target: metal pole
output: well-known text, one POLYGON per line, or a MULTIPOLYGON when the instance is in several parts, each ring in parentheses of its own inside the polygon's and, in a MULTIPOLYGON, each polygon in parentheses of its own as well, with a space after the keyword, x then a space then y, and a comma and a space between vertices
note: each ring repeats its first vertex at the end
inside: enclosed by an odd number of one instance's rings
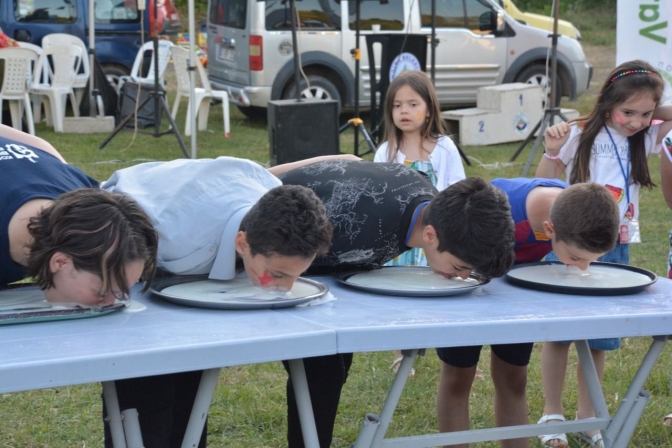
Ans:
POLYGON ((297 102, 301 102, 300 73, 300 65, 297 42, 297 22, 296 17, 297 13, 295 0, 290 0, 291 20, 291 24, 292 40, 294 60, 294 69, 296 92, 296 98, 297 102))
MULTIPOLYGON (((191 159, 197 159, 197 151, 196 147, 197 141, 196 114, 196 107, 195 90, 196 86, 195 79, 195 72, 196 68, 194 60, 195 54, 195 41, 198 37, 195 30, 195 13, 194 0, 188 0, 189 32, 189 65, 188 69, 190 86, 191 86, 189 98, 189 106, 191 113, 188 119, 190 120, 191 136, 190 140, 191 148, 191 159)), ((156 54, 156 58, 158 61, 158 54, 156 54)), ((158 77, 158 66, 156 72, 158 77)), ((155 24, 156 22, 156 15, 155 17, 155 24)), ((157 1, 155 0, 155 6, 157 1)))
POLYGON ((431 79, 433 84, 435 85, 435 67, 436 61, 435 57, 436 49, 436 25, 435 21, 436 17, 436 0, 432 0, 431 3, 431 50, 431 57, 430 61, 431 67, 431 79))
MULTIPOLYGON (((95 78, 94 74, 95 44, 95 4, 94 0, 89 0, 89 15, 88 19, 89 23, 89 54, 81 57, 89 57, 89 87, 88 91, 89 99, 89 114, 92 118, 95 116, 94 107, 97 103, 96 99, 93 94, 94 90, 94 82, 95 78)), ((98 115, 104 116, 104 111, 98 111, 98 115)))

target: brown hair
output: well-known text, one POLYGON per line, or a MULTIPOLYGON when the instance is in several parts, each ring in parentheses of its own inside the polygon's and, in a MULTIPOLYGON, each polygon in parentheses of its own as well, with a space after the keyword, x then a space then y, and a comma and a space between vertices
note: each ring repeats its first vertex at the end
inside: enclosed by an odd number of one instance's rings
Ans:
POLYGON ((400 147, 403 134, 401 130, 395 126, 392 114, 396 92, 403 86, 408 86, 421 96, 426 105, 429 116, 424 125, 421 131, 422 138, 435 141, 443 135, 449 134, 442 117, 439 103, 434 86, 426 74, 421 71, 409 70, 403 72, 396 76, 390 84, 386 95, 384 113, 385 130, 382 141, 388 141, 388 162, 394 162, 400 147))
POLYGON ((423 225, 433 225, 436 231, 439 243, 438 248, 440 252, 447 252, 472 266, 475 271, 488 278, 501 276, 509 270, 515 261, 515 229, 507 196, 503 191, 480 178, 470 177, 451 185, 436 195, 430 203, 423 217, 423 225))
POLYGON ((550 212, 550 220, 553 225, 557 241, 561 241, 593 253, 605 253, 613 249, 617 241, 619 229, 619 208, 616 200, 606 187, 595 183, 579 183, 571 186, 561 192, 552 204, 550 212))
POLYGON ((155 272, 158 241, 158 236, 149 218, 138 204, 128 196, 94 188, 76 190, 62 194, 29 221, 28 229, 33 239, 28 248, 30 252, 27 264, 27 272, 42 289, 53 287, 53 275, 48 265, 54 253, 61 252, 72 258, 75 269, 93 273, 101 278, 103 291, 110 291, 113 281, 124 294, 129 294, 130 286, 126 278, 126 267, 129 262, 144 260, 143 278, 146 283, 143 292, 147 290, 155 272))
MULTIPOLYGON (((590 175, 589 170, 592 146, 596 137, 605 125, 605 118, 614 108, 623 103, 633 96, 646 93, 652 95, 657 107, 660 103, 664 88, 664 82, 659 73, 649 64, 641 60, 633 60, 620 65, 610 73, 600 91, 595 107, 589 115, 580 117, 569 122, 581 122, 584 128, 579 137, 578 148, 575 157, 575 163, 569 178, 569 183, 573 184, 587 181, 590 175)), ((636 183, 649 189, 655 186, 651 179, 646 158, 645 147, 645 138, 648 127, 627 138, 630 146, 630 159, 632 167, 631 176, 631 183, 636 183)))
POLYGON ((331 246, 332 226, 327 216, 326 209, 323 203, 311 189, 305 187, 293 185, 283 185, 272 189, 262 196, 258 202, 250 209, 241 222, 240 230, 245 232, 252 255, 259 254, 267 257, 272 255, 291 256, 306 258, 325 254, 331 246))

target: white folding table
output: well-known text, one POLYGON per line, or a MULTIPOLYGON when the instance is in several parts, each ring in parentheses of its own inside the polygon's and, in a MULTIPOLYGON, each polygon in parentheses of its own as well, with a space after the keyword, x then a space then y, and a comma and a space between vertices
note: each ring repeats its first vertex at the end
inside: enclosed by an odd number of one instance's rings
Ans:
POLYGON ((579 296, 541 292, 514 287, 502 279, 495 279, 470 295, 435 298, 409 298, 379 295, 358 291, 342 285, 329 277, 315 277, 319 281, 326 283, 338 299, 331 306, 285 309, 277 312, 324 325, 336 332, 338 353, 346 353, 408 349, 380 414, 366 414, 355 448, 382 447, 424 447, 534 436, 551 432, 574 432, 600 428, 607 448, 626 448, 648 398, 642 387, 672 330, 672 280, 660 279, 644 292, 625 296, 579 296), (539 425, 530 425, 399 438, 385 440, 384 437, 418 350, 425 348, 512 343, 554 341, 575 340, 597 417, 596 419, 539 425), (610 418, 586 339, 628 336, 656 336, 617 412, 610 418))
MULTIPOLYGON (((337 351, 335 332, 323 326, 289 315, 268 310, 250 311, 222 311, 191 308, 171 304, 149 294, 139 295, 136 286, 133 300, 147 308, 137 312, 127 310, 98 317, 74 320, 0 326, 0 393, 4 393, 96 382, 109 386, 112 380, 205 369, 195 406, 182 447, 197 446, 221 367, 285 360, 290 360, 290 369, 298 382, 297 399, 301 404, 304 435, 311 446, 318 446, 301 358, 333 354, 337 351)), ((125 446, 125 442, 115 439, 115 446, 125 446)))

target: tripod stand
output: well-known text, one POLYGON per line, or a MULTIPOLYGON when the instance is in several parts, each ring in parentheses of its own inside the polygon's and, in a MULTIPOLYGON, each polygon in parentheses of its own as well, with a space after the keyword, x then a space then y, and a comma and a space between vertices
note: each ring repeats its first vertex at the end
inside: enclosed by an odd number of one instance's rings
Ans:
MULTIPOLYGON (((154 27, 151 38, 153 43, 154 81, 153 89, 141 103, 135 107, 133 112, 122 119, 120 123, 106 139, 100 144, 99 149, 103 149, 127 124, 130 120, 136 118, 139 111, 149 102, 153 100, 154 110, 154 129, 152 135, 157 138, 170 133, 174 134, 183 153, 186 158, 190 158, 183 140, 171 115, 165 100, 165 91, 160 87, 159 78, 159 54, 157 8, 157 1, 155 1, 153 9, 154 19, 154 27), (161 117, 165 114, 169 122, 170 126, 167 131, 160 132, 161 117)), ((138 92, 143 85, 138 84, 138 92)))
POLYGON ((360 2, 363 0, 355 0, 355 47, 351 52, 355 61, 355 75, 354 98, 354 117, 345 124, 339 128, 339 134, 352 127, 354 128, 354 156, 360 156, 371 153, 375 153, 376 146, 368 132, 359 114, 359 91, 360 69, 360 59, 361 55, 360 44, 360 2), (361 154, 359 152, 359 135, 360 129, 369 149, 361 154))
POLYGON ((567 122, 567 119, 556 105, 557 57, 557 44, 558 34, 559 4, 560 0, 554 0, 553 5, 553 13, 554 17, 552 38, 551 55, 551 72, 548 81, 550 85, 550 100, 547 100, 545 111, 543 116, 513 155, 510 160, 512 163, 532 139, 538 130, 538 133, 531 151, 523 171, 522 176, 526 176, 535 158, 538 149, 541 142, 544 137, 545 130, 554 123, 554 118, 558 116, 567 122))

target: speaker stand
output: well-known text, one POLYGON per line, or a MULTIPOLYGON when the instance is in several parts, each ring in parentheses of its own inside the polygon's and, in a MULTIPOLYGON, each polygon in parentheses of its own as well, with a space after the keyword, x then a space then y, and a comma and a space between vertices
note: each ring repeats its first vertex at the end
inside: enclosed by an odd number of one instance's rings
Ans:
POLYGON ((361 53, 360 46, 361 31, 360 20, 360 6, 361 0, 355 0, 355 47, 351 52, 355 61, 355 75, 354 98, 354 118, 350 119, 346 124, 339 129, 339 134, 351 127, 354 127, 354 155, 359 157, 376 151, 376 146, 367 130, 360 116, 359 104, 360 62, 361 53), (360 127, 364 138, 369 148, 368 150, 360 154, 359 149, 359 135, 360 127))
POLYGON ((553 0, 554 17, 551 52, 551 72, 548 81, 550 85, 550 99, 547 99, 546 109, 542 118, 533 129, 516 151, 510 160, 512 163, 516 159, 538 130, 536 139, 523 171, 522 176, 526 176, 535 158, 536 153, 543 138, 546 129, 554 124, 554 116, 560 116, 565 122, 567 119, 556 106, 557 57, 558 26, 559 12, 559 4, 560 0, 553 0))
MULTIPOLYGON (((165 100, 165 91, 159 87, 159 55, 158 32, 158 1, 154 1, 153 5, 154 25, 152 40, 153 44, 154 74, 154 82, 153 89, 142 103, 134 109, 134 112, 125 117, 113 132, 100 144, 99 149, 103 149, 126 125, 132 118, 137 117, 138 112, 150 101, 154 101, 154 131, 152 135, 157 138, 170 133, 174 134, 185 158, 190 158, 183 140, 171 115, 165 100), (165 113, 171 127, 165 132, 160 131, 161 118, 165 113)), ((138 84, 139 93, 141 92, 142 84, 138 84)), ((191 131, 196 133, 196 128, 191 131)))

